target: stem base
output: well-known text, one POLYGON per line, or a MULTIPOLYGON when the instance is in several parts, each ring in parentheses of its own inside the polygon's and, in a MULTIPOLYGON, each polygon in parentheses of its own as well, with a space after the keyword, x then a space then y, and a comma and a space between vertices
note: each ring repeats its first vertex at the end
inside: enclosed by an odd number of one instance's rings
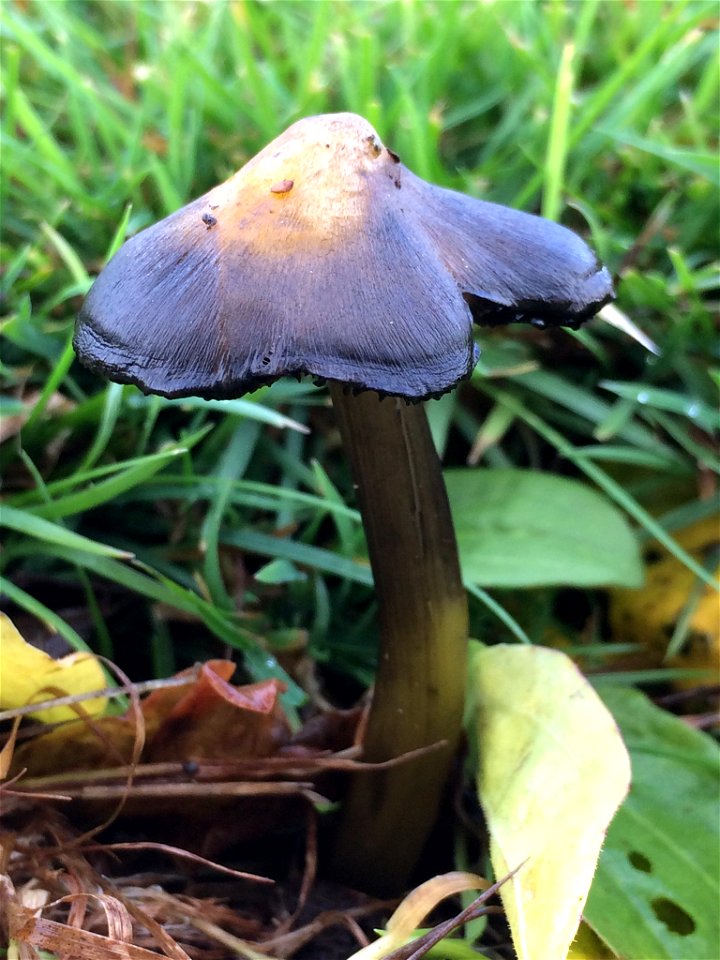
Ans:
POLYGON ((331 384, 331 392, 357 486, 379 606, 380 658, 362 757, 369 762, 383 762, 426 746, 443 744, 422 755, 380 770, 359 773, 353 778, 342 814, 333 855, 335 872, 346 881, 379 894, 394 894, 404 886, 435 821, 462 726, 468 625, 467 602, 460 572, 454 529, 440 466, 422 404, 410 406, 396 398, 381 399, 372 391, 349 397, 338 384, 331 384))

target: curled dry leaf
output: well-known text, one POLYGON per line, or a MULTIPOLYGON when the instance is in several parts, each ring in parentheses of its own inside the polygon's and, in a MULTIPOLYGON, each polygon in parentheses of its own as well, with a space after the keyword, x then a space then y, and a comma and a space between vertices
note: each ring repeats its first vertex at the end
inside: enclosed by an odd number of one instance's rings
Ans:
POLYGON ((280 700, 283 684, 274 680, 238 686, 229 682, 235 667, 230 661, 211 661, 181 673, 172 685, 155 690, 124 715, 70 722, 22 743, 13 756, 10 774, 22 775, 13 787, 13 804, 30 797, 73 801, 68 813, 96 824, 122 810, 123 818, 140 818, 155 842, 191 850, 198 855, 214 858, 234 842, 255 841, 294 823, 303 828, 308 808, 328 802, 315 785, 334 787, 333 772, 355 768, 354 734, 359 714, 327 714, 292 738, 280 700), (187 677, 188 682, 178 686, 177 680, 187 677))
MULTIPOLYGON (((278 697, 284 686, 276 679, 239 687, 228 682, 236 666, 229 661, 217 660, 202 664, 192 685, 155 690, 142 703, 142 717, 145 727, 145 746, 142 762, 176 761, 189 762, 195 759, 232 759, 268 756, 289 738, 289 731, 280 706, 278 697)), ((25 768, 29 777, 46 777, 75 770, 106 768, 130 763, 135 737, 135 715, 130 709, 123 717, 103 717, 90 723, 74 722, 49 732, 18 749, 15 759, 15 769, 25 768)), ((193 675, 193 668, 178 675, 193 675)))
POLYGON ((430 912, 443 900, 458 893, 470 890, 487 890, 490 886, 490 882, 475 874, 461 871, 455 871, 442 875, 436 876, 418 886, 404 898, 387 923, 385 935, 354 954, 350 960, 382 960, 410 940, 414 931, 419 927, 430 912))

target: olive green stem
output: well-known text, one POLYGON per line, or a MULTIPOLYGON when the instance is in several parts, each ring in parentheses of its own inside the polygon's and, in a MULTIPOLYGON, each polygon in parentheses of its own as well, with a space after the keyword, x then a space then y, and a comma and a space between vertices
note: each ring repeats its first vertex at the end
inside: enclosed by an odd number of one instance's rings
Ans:
POLYGON ((367 392, 351 397, 338 385, 332 383, 330 389, 357 488, 377 595, 380 648, 378 670, 363 746, 363 760, 378 763, 433 744, 443 744, 419 757, 383 769, 355 774, 344 806, 333 853, 335 872, 347 882, 379 894, 395 893, 403 887, 434 824, 460 734, 463 711, 468 622, 466 597, 461 578, 455 535, 441 469, 423 406, 367 392))

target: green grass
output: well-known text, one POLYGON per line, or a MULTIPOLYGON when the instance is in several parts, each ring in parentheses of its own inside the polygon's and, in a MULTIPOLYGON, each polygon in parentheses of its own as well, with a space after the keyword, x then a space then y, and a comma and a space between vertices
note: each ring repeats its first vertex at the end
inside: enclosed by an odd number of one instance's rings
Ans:
MULTIPOLYGON (((315 660, 367 684, 373 671, 373 611, 359 523, 326 396, 310 385, 283 382, 241 400, 169 402, 97 380, 75 363, 70 342, 74 317, 92 278, 123 239, 225 178, 294 120, 308 114, 346 109, 364 114, 413 171, 439 183, 556 218, 586 234, 619 279, 618 304, 660 347, 657 358, 598 320, 576 336, 520 330, 481 333, 482 359, 471 385, 430 407, 434 436, 448 463, 463 463, 477 437, 483 437, 483 466, 532 466, 589 478, 625 511, 642 535, 660 537, 703 579, 709 572, 669 539, 677 524, 707 515, 706 477, 719 466, 709 436, 716 426, 720 367, 712 315, 717 303, 717 36, 712 30, 715 2, 454 2, 278 2, 274 3, 42 2, 3 5, 2 249, 4 414, 28 419, 0 448, 5 487, 3 572, 11 605, 38 616, 75 646, 85 642, 141 674, 170 670, 230 645, 253 677, 281 674, 288 644, 306 641, 315 660)), ((485 637, 540 639, 552 618, 552 590, 530 601, 472 590, 473 631, 485 637)), ((303 694, 293 683, 289 700, 298 705, 303 694)))

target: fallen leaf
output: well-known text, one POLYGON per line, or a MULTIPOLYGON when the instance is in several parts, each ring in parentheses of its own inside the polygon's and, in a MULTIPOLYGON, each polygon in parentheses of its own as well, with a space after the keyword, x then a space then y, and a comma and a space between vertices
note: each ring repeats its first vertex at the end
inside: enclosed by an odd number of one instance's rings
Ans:
MULTIPOLYGON (((201 758, 214 760, 262 757, 274 754, 289 739, 289 730, 279 700, 285 685, 273 679, 238 687, 228 682, 236 666, 227 660, 214 660, 181 672, 176 677, 188 676, 188 685, 174 685, 154 691, 141 702, 144 742, 141 763, 156 763, 169 760, 187 761, 201 758)), ((15 768, 24 767, 30 777, 44 777, 76 770, 94 770, 128 764, 133 756, 137 717, 131 707, 123 717, 101 717, 91 724, 80 722, 65 725, 25 744, 15 752, 15 768)))
MULTIPOLYGON (((665 663, 672 667, 705 669, 710 683, 720 673, 720 605, 716 590, 702 582, 662 545, 653 543, 647 557, 645 585, 640 589, 615 588, 610 591, 609 613, 613 638, 616 642, 641 643, 649 655, 651 663, 665 663), (683 618, 687 620, 679 649, 671 649, 678 625, 683 618)), ((689 526, 675 535, 675 540, 700 562, 705 563, 717 556, 720 527, 716 515, 689 526)), ((698 678, 674 680, 679 688, 696 686, 698 678)), ((715 562, 716 577, 720 570, 715 562)))
MULTIPOLYGON (((73 653, 56 660, 43 651, 25 641, 9 617, 0 612, 0 707, 10 709, 62 696, 85 693, 106 688, 107 683, 98 659, 92 654, 84 652, 73 653)), ((60 706, 34 711, 31 716, 45 723, 54 723, 77 719, 80 711, 95 717, 103 712, 107 702, 105 697, 83 701, 76 710, 69 706, 60 706)))
POLYGON ((568 955, 568 960, 619 960, 618 955, 605 944, 590 926, 583 922, 579 926, 576 936, 571 945, 568 955))
POLYGON ((499 645, 488 647, 474 646, 470 670, 471 733, 476 736, 478 757, 477 784, 491 839, 491 857, 497 877, 523 866, 500 890, 519 960, 559 960, 566 957, 581 917, 608 824, 629 789, 630 760, 613 717, 572 661, 563 653, 535 646, 499 645))
POLYGON ((136 736, 135 722, 132 717, 104 716, 90 722, 79 721, 67 723, 27 740, 16 748, 10 772, 13 776, 24 770, 28 778, 51 777, 55 775, 63 776, 76 771, 90 771, 112 767, 124 767, 132 761, 136 736))
POLYGON ((146 721, 147 748, 145 758, 149 762, 177 759, 184 760, 201 757, 205 759, 230 759, 268 756, 289 738, 289 731, 279 698, 285 687, 282 682, 272 679, 238 687, 228 682, 236 667, 232 662, 216 660, 201 665, 197 680, 192 686, 158 691, 149 696, 142 706, 146 721))
POLYGON ((313 778, 324 772, 305 748, 302 759, 279 753, 290 741, 290 729, 279 699, 285 684, 274 679, 238 687, 228 682, 236 665, 223 659, 194 666, 132 706, 124 716, 110 716, 69 723, 27 740, 14 751, 10 774, 23 774, 18 789, 29 796, 35 791, 60 793, 73 804, 72 812, 86 820, 112 817, 121 808, 124 819, 141 818, 155 841, 183 846, 203 856, 213 856, 234 843, 257 839, 296 822, 305 822, 309 804, 328 802, 313 789, 313 778))

